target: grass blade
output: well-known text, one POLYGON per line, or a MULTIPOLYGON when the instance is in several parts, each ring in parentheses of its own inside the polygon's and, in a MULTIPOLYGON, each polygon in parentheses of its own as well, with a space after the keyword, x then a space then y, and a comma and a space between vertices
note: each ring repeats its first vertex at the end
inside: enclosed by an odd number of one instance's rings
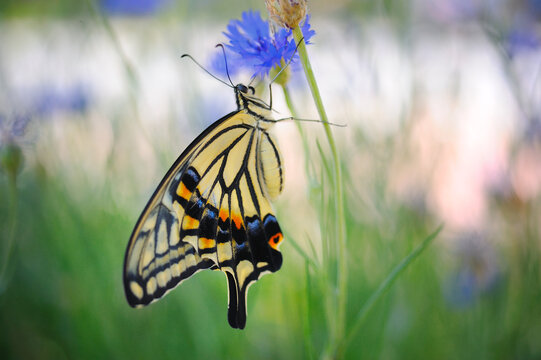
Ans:
POLYGON ((348 335, 342 345, 342 350, 345 350, 354 338, 361 327, 367 315, 376 303, 391 287, 399 276, 428 246, 437 236, 443 228, 441 224, 435 231, 426 238, 407 256, 397 265, 364 304, 357 314, 355 322, 348 335))

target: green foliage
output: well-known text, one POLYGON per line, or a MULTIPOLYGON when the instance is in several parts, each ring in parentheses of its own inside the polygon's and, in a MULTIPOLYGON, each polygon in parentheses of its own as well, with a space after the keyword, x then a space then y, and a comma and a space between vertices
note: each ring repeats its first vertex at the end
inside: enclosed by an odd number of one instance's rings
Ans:
MULTIPOLYGON (((20 214, 16 237, 16 248, 8 273, 8 284, 0 298, 0 352, 3 358, 148 358, 158 356, 163 359, 186 358, 318 358, 328 330, 319 277, 296 252, 292 245, 284 245, 285 262, 282 270, 273 276, 267 276, 251 289, 248 327, 243 331, 235 331, 228 326, 226 319, 226 290, 224 276, 217 272, 203 272, 190 279, 159 302, 141 310, 130 309, 124 298, 121 277, 124 250, 136 213, 117 208, 106 190, 76 198, 64 189, 60 175, 39 181, 27 172, 20 184, 20 214)), ((433 247, 404 273, 387 295, 377 302, 352 340, 345 354, 345 358, 534 358, 540 356, 541 348, 536 338, 541 321, 539 275, 539 250, 531 237, 503 256, 507 271, 496 286, 467 306, 455 308, 444 298, 443 288, 446 269, 440 253, 433 247)), ((351 281, 348 287, 348 329, 353 326, 358 312, 392 269, 431 231, 424 219, 404 208, 395 208, 391 214, 396 229, 385 233, 378 227, 347 217, 351 281)), ((3 224, 8 214, 7 203, 0 205, 0 218, 3 224)), ((0 183, 2 195, 9 189, 4 177, 0 183)), ((293 225, 285 220, 285 230, 293 225)))

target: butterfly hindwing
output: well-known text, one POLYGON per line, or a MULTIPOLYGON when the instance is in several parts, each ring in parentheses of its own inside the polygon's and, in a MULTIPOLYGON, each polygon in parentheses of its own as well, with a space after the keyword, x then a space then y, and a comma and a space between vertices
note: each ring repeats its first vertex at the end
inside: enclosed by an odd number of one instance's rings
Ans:
POLYGON ((124 282, 127 299, 131 306, 144 306, 161 297, 185 279, 203 269, 214 269, 223 271, 226 275, 229 291, 228 319, 233 328, 244 328, 246 321, 246 299, 248 287, 265 273, 277 271, 281 267, 282 257, 277 247, 283 237, 269 200, 281 192, 283 184, 282 162, 276 143, 264 127, 259 126, 260 119, 246 107, 239 105, 239 109, 214 123, 187 148, 171 168, 158 187, 139 219, 132 234, 125 257, 124 282))

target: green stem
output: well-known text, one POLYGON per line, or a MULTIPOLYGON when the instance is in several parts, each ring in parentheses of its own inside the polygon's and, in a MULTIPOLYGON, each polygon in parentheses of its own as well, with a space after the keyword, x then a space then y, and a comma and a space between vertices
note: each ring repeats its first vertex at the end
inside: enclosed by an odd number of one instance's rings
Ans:
POLYGON ((2 267, 0 273, 0 294, 4 291, 7 285, 6 275, 10 259, 11 258, 14 246, 16 225, 18 206, 17 198, 16 179, 16 175, 10 174, 8 182, 9 182, 9 202, 10 200, 9 209, 8 231, 7 238, 7 243, 5 251, 5 255, 3 260, 2 267))
POLYGON ((426 238, 405 258, 396 266, 364 304, 357 314, 355 322, 346 339, 342 344, 341 349, 345 350, 355 337, 355 336, 361 327, 367 315, 376 303, 390 288, 405 269, 420 255, 437 236, 441 231, 444 225, 440 225, 435 231, 426 238))
POLYGON ((308 56, 301 29, 297 26, 293 31, 295 42, 299 44, 298 51, 304 71, 307 80, 316 106, 323 125, 332 155, 333 160, 334 172, 335 196, 334 195, 336 214, 336 237, 338 250, 337 267, 337 280, 338 286, 335 331, 331 340, 330 348, 331 356, 335 353, 339 341, 345 332, 345 320, 347 300, 347 280, 348 276, 346 243, 346 229, 344 209, 343 186, 340 162, 337 149, 328 120, 327 116, 315 78, 308 56))
POLYGON ((306 298, 304 310, 304 318, 303 329, 305 344, 305 349, 307 356, 310 360, 314 359, 313 351, 313 347, 311 343, 311 333, 312 329, 311 318, 311 308, 310 304, 311 294, 311 288, 310 267, 308 262, 305 262, 305 266, 306 284, 305 288, 306 298))

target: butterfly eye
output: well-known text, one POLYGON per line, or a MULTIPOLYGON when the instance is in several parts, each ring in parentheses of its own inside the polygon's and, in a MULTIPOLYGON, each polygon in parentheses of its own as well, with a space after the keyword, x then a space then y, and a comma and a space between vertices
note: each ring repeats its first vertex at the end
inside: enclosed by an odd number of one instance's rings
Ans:
POLYGON ((250 86, 249 87, 250 91, 251 90, 252 95, 256 94, 255 93, 255 91, 254 87, 250 86))
POLYGON ((248 92, 248 88, 244 85, 242 84, 238 84, 237 87, 237 89, 243 93, 247 94, 246 93, 248 92))

